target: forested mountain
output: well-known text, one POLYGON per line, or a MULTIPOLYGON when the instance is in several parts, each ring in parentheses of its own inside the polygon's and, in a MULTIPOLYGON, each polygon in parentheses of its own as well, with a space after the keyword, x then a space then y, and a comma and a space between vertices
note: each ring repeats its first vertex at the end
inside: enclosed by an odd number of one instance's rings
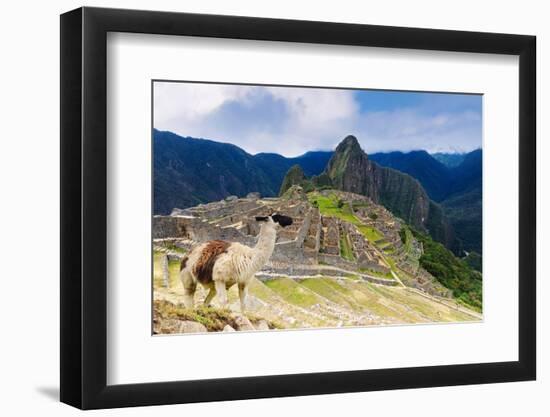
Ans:
POLYGON ((456 239, 451 248, 457 253, 465 251, 475 251, 481 254, 482 248, 482 155, 481 148, 466 154, 442 154, 449 160, 453 159, 452 155, 457 155, 456 159, 461 161, 457 166, 446 166, 438 161, 431 155, 424 151, 415 151, 407 153, 396 152, 372 154, 370 158, 382 165, 394 168, 409 174, 420 181, 432 199, 438 202, 443 206, 445 213, 454 229, 456 239))
POLYGON ((452 168, 456 167, 462 163, 465 157, 466 153, 450 153, 438 152, 431 154, 431 156, 449 168, 452 168))
POLYGON ((450 169, 425 151, 412 151, 407 153, 397 152, 369 154, 369 158, 381 165, 395 169, 408 174, 415 178, 423 185, 431 199, 438 202, 442 200, 448 195, 452 180, 450 169))
POLYGON ((274 153, 263 153, 252 155, 234 145, 207 140, 179 136, 170 132, 154 130, 154 214, 168 214, 174 207, 183 208, 222 199, 230 195, 244 196, 250 192, 259 192, 266 197, 278 195, 286 173, 292 166, 298 174, 313 179, 317 186, 333 186, 339 189, 366 195, 383 205, 415 227, 429 232, 434 239, 444 243, 456 253, 475 251, 481 254, 482 152, 477 150, 465 155, 461 164, 454 168, 449 168, 424 151, 380 153, 367 156, 361 149, 356 138, 349 136, 342 141, 335 151, 314 151, 291 159, 274 153))
POLYGON ((457 167, 453 169, 453 183, 452 192, 442 203, 445 212, 455 231, 456 239, 452 248, 455 253, 460 253, 474 251, 482 255, 482 150, 476 150, 466 155, 464 161, 457 167))
POLYGON ((250 192, 259 192, 264 196, 277 196, 285 174, 290 167, 299 164, 307 175, 315 175, 321 173, 333 152, 310 152, 295 158, 286 158, 277 154, 262 153, 255 155, 251 155, 234 145, 207 140, 180 136, 170 132, 155 129, 153 133, 154 195, 154 214, 169 214, 174 207, 183 208, 221 199, 231 195, 244 196, 250 192))

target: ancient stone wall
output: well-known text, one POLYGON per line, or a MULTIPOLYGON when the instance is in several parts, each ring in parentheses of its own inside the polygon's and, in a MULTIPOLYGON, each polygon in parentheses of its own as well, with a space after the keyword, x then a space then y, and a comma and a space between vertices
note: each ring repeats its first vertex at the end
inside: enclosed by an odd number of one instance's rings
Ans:
POLYGON ((162 238, 183 238, 194 239, 193 234, 193 230, 196 224, 200 223, 200 219, 188 217, 162 216, 156 215, 158 216, 153 216, 152 231, 153 239, 162 238))
POLYGON ((311 222, 312 211, 311 210, 306 213, 302 223, 299 230, 298 231, 296 237, 296 246, 299 248, 303 248, 304 242, 305 239, 309 231, 309 229, 311 222))

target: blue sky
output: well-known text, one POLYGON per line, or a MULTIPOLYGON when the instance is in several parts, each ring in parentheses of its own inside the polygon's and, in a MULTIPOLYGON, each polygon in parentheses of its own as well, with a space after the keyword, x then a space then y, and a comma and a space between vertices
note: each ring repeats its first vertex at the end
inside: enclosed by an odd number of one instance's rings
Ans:
POLYGON ((273 152, 288 156, 296 156, 311 150, 331 150, 349 133, 357 137, 363 149, 369 153, 399 150, 404 152, 421 149, 431 152, 467 152, 481 147, 482 137, 482 96, 478 95, 391 91, 252 86, 196 83, 154 82, 154 127, 160 130, 168 130, 181 135, 208 139, 235 144, 252 154, 260 152, 273 152))

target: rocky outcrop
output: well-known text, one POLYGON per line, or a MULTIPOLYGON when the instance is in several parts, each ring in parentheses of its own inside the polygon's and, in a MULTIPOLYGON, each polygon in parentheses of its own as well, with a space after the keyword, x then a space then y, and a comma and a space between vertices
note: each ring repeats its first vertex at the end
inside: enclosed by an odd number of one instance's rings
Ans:
POLYGON ((247 194, 246 198, 248 199, 257 200, 261 198, 261 194, 258 192, 251 192, 247 194))
POLYGON ((194 321, 190 321, 186 320, 187 321, 181 321, 180 324, 179 333, 202 333, 207 332, 207 328, 202 324, 194 321))
POLYGON ((248 318, 242 315, 239 315, 235 317, 235 322, 238 331, 251 331, 255 330, 255 328, 252 324, 248 318))
POLYGON ((286 174, 284 178, 279 192, 279 196, 281 196, 289 189, 294 185, 301 185, 306 178, 304 173, 302 169, 299 165, 293 165, 286 174))

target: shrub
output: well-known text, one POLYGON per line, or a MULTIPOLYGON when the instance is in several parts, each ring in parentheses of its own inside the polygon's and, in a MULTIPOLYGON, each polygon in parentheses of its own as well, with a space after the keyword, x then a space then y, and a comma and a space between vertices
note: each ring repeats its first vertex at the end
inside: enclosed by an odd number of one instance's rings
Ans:
POLYGON ((482 309, 482 275, 471 267, 463 260, 458 258, 440 243, 436 242, 429 236, 415 230, 411 230, 415 238, 423 243, 423 253, 419 259, 420 265, 437 279, 440 283, 453 292, 453 296, 457 298, 462 302, 471 306, 478 310, 482 309))

